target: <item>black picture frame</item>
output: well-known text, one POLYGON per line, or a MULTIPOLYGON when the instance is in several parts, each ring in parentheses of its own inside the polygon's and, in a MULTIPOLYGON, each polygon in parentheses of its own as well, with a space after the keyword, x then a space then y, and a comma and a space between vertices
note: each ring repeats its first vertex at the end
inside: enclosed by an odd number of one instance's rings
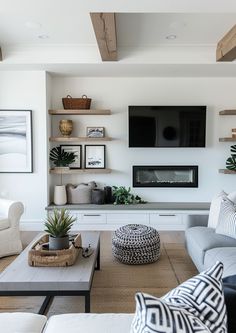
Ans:
POLYGON ((85 158, 84 163, 84 168, 87 169, 105 169, 106 167, 106 163, 105 154, 106 146, 104 145, 85 145, 84 148, 84 154, 85 158), (101 163, 100 161, 101 159, 101 163))
POLYGON ((69 164, 70 169, 81 169, 82 167, 82 145, 71 145, 68 144, 64 145, 60 145, 60 148, 66 151, 70 152, 74 152, 76 154, 77 151, 79 153, 79 157, 75 162, 70 165, 69 164), (74 148, 77 147, 78 147, 78 149, 74 148), (79 161, 79 166, 78 164, 79 161), (72 149, 69 149, 70 148, 72 149))
POLYGON ((33 173, 33 141, 32 118, 32 110, 12 109, 1 109, 0 112, 0 173, 33 173), (13 163, 10 161, 13 160, 13 163))

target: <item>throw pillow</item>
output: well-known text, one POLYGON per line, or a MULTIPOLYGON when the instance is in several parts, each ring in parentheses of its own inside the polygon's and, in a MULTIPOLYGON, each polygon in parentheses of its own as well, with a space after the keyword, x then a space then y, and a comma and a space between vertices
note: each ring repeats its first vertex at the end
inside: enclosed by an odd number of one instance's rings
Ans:
POLYGON ((235 205, 232 201, 227 198, 226 198, 221 201, 220 209, 219 222, 216 228, 216 233, 228 236, 234 238, 236 238, 236 209, 235 205))
POLYGON ((131 326, 131 333, 199 333, 210 333, 210 332, 207 326, 203 324, 199 318, 193 315, 185 309, 175 305, 166 303, 164 300, 154 297, 150 295, 141 293, 137 293, 135 299, 136 297, 136 311, 134 319, 131 326))
POLYGON ((213 228, 215 229, 217 226, 219 220, 220 208, 221 203, 222 199, 226 197, 227 195, 228 194, 223 191, 222 191, 212 199, 210 207, 208 222, 208 227, 213 228))
POLYGON ((139 292, 136 296, 137 303, 135 316, 132 324, 131 333, 138 333, 142 332, 153 333, 151 332, 161 333, 165 332, 172 333, 191 333, 200 332, 223 333, 227 333, 227 319, 221 280, 223 271, 223 263, 217 262, 213 267, 188 280, 167 294, 160 299, 139 292))

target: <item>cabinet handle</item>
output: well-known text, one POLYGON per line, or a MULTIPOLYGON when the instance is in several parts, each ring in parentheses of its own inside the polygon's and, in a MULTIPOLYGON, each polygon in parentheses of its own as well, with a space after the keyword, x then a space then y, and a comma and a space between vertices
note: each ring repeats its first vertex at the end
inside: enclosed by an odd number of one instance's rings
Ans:
POLYGON ((159 216, 163 216, 172 217, 177 215, 175 214, 159 214, 159 216))
POLYGON ((101 216, 101 214, 84 214, 84 216, 91 217, 101 216))

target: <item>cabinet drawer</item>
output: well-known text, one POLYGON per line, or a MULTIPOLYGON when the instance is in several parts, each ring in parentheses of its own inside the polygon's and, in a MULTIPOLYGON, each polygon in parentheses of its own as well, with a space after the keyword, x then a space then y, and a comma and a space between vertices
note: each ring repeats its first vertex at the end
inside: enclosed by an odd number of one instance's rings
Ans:
POLYGON ((183 223, 181 214, 163 213, 151 213, 150 216, 150 224, 157 226, 159 226, 159 225, 163 227, 166 226, 181 226, 183 223))
POLYGON ((127 224, 149 224, 149 215, 144 213, 110 213, 108 214, 107 215, 107 223, 110 224, 124 225, 127 224))
POLYGON ((88 212, 89 213, 83 213, 79 215, 78 224, 106 224, 106 214, 102 213, 88 212))

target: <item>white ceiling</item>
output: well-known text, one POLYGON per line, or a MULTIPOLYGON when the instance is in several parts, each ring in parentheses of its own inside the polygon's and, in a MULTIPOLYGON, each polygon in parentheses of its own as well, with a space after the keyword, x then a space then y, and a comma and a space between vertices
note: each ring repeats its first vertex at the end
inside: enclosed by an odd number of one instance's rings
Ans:
POLYGON ((90 0, 0 0, 0 44, 2 48, 4 61, 0 65, 0 70, 17 68, 22 69, 44 69, 53 72, 71 75, 75 73, 86 76, 108 76, 112 75, 117 76, 159 76, 181 75, 188 76, 190 72, 195 76, 204 75, 215 76, 234 75, 234 70, 229 69, 236 64, 223 66, 219 64, 215 68, 208 65, 215 64, 215 51, 217 42, 236 22, 236 0, 230 0, 147 0, 143 1, 131 0, 90 0), (112 63, 104 66, 99 54, 89 14, 96 11, 101 12, 116 12, 118 44, 118 63, 112 63), (165 39, 169 35, 176 35, 177 39, 171 40, 165 39), (48 36, 44 40, 38 36, 48 36), (206 66, 195 67, 201 64, 206 66))

